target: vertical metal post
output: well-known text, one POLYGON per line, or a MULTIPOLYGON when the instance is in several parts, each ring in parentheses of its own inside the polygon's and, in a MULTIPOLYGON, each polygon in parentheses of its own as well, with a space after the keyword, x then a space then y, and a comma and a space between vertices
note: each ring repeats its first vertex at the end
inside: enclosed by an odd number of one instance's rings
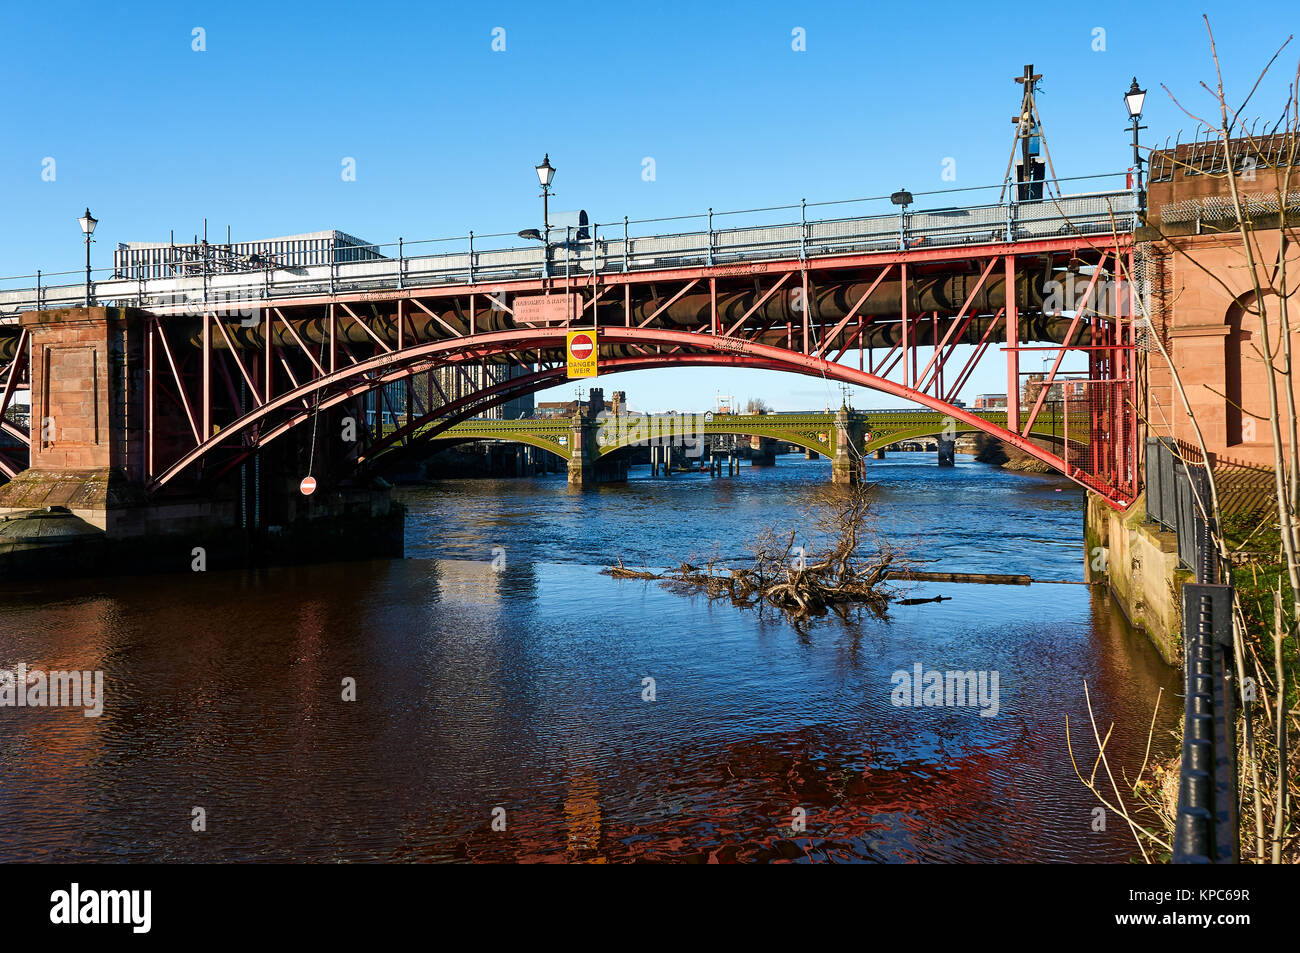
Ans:
POLYGON ((474 241, 474 233, 471 229, 469 233, 469 270, 468 275, 470 284, 473 284, 475 279, 475 264, 474 241))
POLYGON ((1019 433, 1020 413, 1020 392, 1018 309, 1016 299, 1016 285, 1015 256, 1008 253, 1005 257, 1005 282, 1007 361, 1007 429, 1014 433, 1019 433))
POLYGON ((907 282, 908 278, 907 262, 900 262, 900 309, 902 329, 901 347, 902 374, 904 386, 908 386, 908 371, 909 363, 908 359, 909 337, 909 307, 907 282))
POLYGON ((935 351, 934 352, 935 371, 933 380, 936 398, 942 399, 942 390, 940 384, 942 369, 942 361, 940 355, 939 324, 938 311, 933 311, 931 316, 932 326, 932 337, 935 351))
POLYGON ((91 252, 90 248, 91 238, 90 234, 86 233, 85 241, 86 247, 85 286, 85 295, 84 306, 89 308, 91 304, 91 252))
POLYGON ((202 438, 205 443, 212 436, 211 415, 212 406, 211 397, 211 360, 212 356, 210 315, 205 309, 202 319, 202 361, 202 406, 201 411, 203 427, 202 438))
MULTIPOLYGON (((204 223, 204 236, 202 244, 202 293, 203 305, 205 309, 208 301, 208 265, 209 247, 207 239, 207 222, 205 218, 204 223)), ((89 281, 89 264, 87 270, 87 276, 89 281)), ((211 434, 204 434, 206 439, 211 434)))
POLYGON ((264 399, 269 402, 273 396, 273 344, 272 340, 273 328, 271 307, 267 306, 264 310, 264 399))
POLYGON ((629 269, 629 234, 628 227, 629 221, 626 214, 624 218, 623 257, 622 269, 625 274, 629 269))
POLYGON ((146 480, 151 480, 154 474, 155 430, 155 327, 157 318, 146 321, 145 399, 147 408, 146 419, 145 453, 146 454, 145 467, 146 480))
POLYGON ((397 276, 397 287, 399 290, 404 288, 404 242, 402 237, 399 237, 399 266, 397 276))
MULTIPOLYGON (((240 491, 239 509, 241 529, 248 530, 248 499, 247 462, 241 462, 239 469, 240 491)), ((246 382, 241 378, 239 384, 239 416, 243 416, 246 394, 246 382)))
POLYGON ((1142 291, 1137 285, 1135 267, 1136 252, 1130 246, 1129 259, 1129 306, 1128 345, 1127 357, 1129 368, 1130 385, 1127 389, 1130 395, 1132 408, 1128 415, 1131 426, 1128 445, 1130 456, 1129 460, 1130 472, 1128 490, 1136 496, 1138 481, 1139 455, 1139 426, 1138 401, 1140 397, 1138 379, 1139 366, 1137 361, 1135 316, 1138 312, 1137 305, 1137 297, 1142 291))
POLYGON ((714 262, 713 227, 713 210, 710 206, 708 210, 707 265, 713 266, 714 262))
POLYGON ((807 257, 806 246, 807 232, 806 209, 806 199, 801 199, 801 221, 800 244, 800 259, 805 261, 807 257))
POLYGON ((336 370, 336 328, 337 324, 336 311, 336 306, 332 301, 328 307, 328 314, 329 326, 328 330, 329 344, 329 360, 328 364, 329 372, 332 373, 336 370))
POLYGON ((710 334, 717 336, 718 330, 717 293, 716 278, 711 276, 709 280, 710 294, 710 334))
POLYGON ((803 315, 803 353, 806 355, 810 353, 810 311, 808 299, 808 271, 804 267, 801 271, 801 297, 800 302, 803 315))
POLYGON ((42 287, 41 270, 38 268, 36 275, 37 279, 36 294, 36 300, 37 310, 43 310, 42 305, 42 287))

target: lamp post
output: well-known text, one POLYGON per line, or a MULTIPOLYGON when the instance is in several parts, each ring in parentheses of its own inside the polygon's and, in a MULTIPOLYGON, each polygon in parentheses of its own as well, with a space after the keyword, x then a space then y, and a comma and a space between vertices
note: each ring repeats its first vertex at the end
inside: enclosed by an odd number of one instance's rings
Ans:
POLYGON ((1139 130, 1148 128, 1139 124, 1146 94, 1144 89, 1140 89, 1134 76, 1131 86, 1124 95, 1124 99, 1131 123, 1133 153, 1134 183, 1135 189, 1140 195, 1142 191, 1142 161, 1139 145, 1139 130))
POLYGON ((91 304, 91 255, 90 246, 93 234, 98 221, 93 217, 87 207, 83 216, 78 219, 81 228, 85 236, 86 256, 86 272, 84 298, 84 305, 88 308, 91 304))
POLYGON ((906 250, 906 215, 908 206, 913 203, 914 199, 913 195, 905 189, 901 189, 890 196, 891 203, 900 207, 899 234, 899 250, 906 250))
MULTIPOLYGON (((543 163, 535 167, 542 190, 544 226, 549 233, 548 202, 551 185, 556 169, 549 164, 549 153, 544 156, 543 163)), ((546 238, 549 242, 549 234, 546 238)))
POLYGON ((535 168, 542 190, 541 197, 543 201, 543 223, 544 227, 542 235, 544 259, 543 264, 543 278, 549 277, 549 255, 551 244, 549 238, 549 222, 548 201, 552 183, 556 170, 549 162, 549 153, 544 155, 543 163, 539 164, 535 168))

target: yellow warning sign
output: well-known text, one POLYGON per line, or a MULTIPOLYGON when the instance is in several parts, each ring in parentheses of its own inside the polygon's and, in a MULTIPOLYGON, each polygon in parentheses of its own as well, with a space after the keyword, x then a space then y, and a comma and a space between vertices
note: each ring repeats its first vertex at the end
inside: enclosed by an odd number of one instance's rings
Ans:
POLYGON ((567 335, 567 378, 598 377, 597 332, 594 328, 589 330, 569 331, 567 335))

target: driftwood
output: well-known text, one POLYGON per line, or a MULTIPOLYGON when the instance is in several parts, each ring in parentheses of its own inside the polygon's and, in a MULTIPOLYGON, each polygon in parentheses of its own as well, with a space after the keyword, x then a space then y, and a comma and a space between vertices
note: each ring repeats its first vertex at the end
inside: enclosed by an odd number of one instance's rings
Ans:
POLYGON ((946 601, 951 601, 951 597, 936 595, 936 596, 925 598, 908 598, 896 600, 896 604, 909 606, 946 601))
POLYGON ((661 573, 626 568, 621 561, 603 572, 616 578, 657 579, 675 591, 702 592, 712 599, 726 598, 739 607, 774 607, 797 624, 832 611, 846 620, 853 608, 865 608, 882 617, 891 601, 885 585, 896 554, 875 535, 871 512, 871 487, 834 488, 817 505, 817 524, 824 542, 816 553, 798 545, 798 529, 779 533, 774 527, 763 531, 750 548, 752 557, 744 566, 721 566, 713 559, 702 567, 684 561, 677 567, 661 573), (863 553, 863 543, 869 535, 875 539, 874 551, 863 553))

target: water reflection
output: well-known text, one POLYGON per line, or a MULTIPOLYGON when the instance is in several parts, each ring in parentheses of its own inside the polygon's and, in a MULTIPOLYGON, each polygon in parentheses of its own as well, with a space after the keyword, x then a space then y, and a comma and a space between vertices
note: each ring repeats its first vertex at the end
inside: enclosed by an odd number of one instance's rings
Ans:
MULTIPOLYGON (((749 528, 782 518, 812 495, 827 463, 781 466, 723 481, 642 481, 573 495, 558 481, 463 482, 410 492, 409 560, 0 588, 0 665, 105 669, 108 698, 101 719, 55 710, 0 711, 0 859, 549 861, 928 860, 1125 860, 1133 850, 1124 831, 1091 832, 1093 802, 1074 777, 1065 749, 1064 722, 1087 723, 1081 685, 1088 680, 1099 722, 1116 721, 1115 759, 1140 764, 1157 689, 1179 681, 1101 596, 1075 585, 1021 587, 924 586, 952 602, 892 608, 888 621, 831 622, 799 636, 782 620, 599 575, 599 567, 638 548, 649 562, 714 545, 740 550, 749 528), (998 670, 1002 694, 996 719, 969 709, 901 709, 890 704, 891 673, 919 662, 936 669, 998 670), (189 833, 192 806, 207 810, 208 834, 189 833), (807 811, 807 831, 790 830, 794 807, 807 811), (342 679, 356 679, 357 702, 342 701, 342 679), (644 677, 656 679, 656 701, 641 700, 644 677), (505 809, 506 830, 493 830, 493 809, 505 809), (493 546, 504 549, 504 566, 492 567, 493 546)), ((903 460, 876 467, 888 528, 949 568, 1081 578, 1080 499, 1059 482, 964 466, 948 471, 903 460)), ((1157 751, 1177 714, 1168 702, 1158 726, 1157 751)), ((1091 759, 1093 743, 1076 738, 1076 756, 1091 759)))

